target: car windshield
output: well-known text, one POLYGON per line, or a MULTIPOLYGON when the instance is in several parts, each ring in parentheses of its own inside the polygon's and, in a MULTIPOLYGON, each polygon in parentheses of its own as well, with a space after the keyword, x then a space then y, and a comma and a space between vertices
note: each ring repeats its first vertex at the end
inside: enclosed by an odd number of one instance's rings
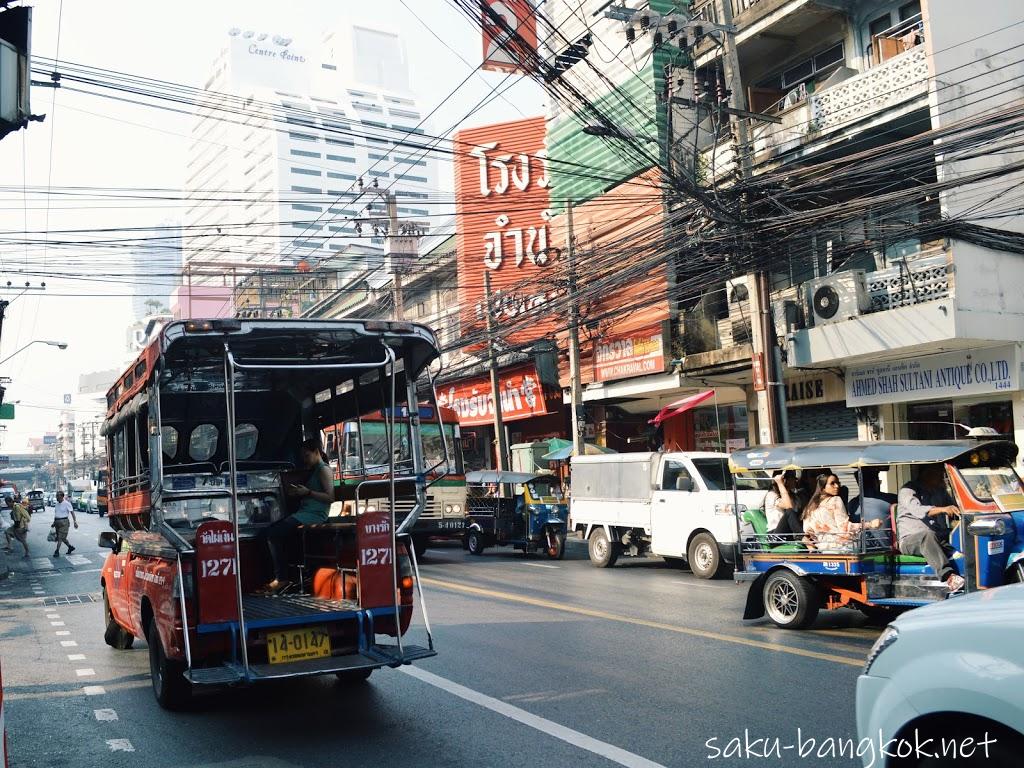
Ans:
POLYGON ((1024 489, 1015 471, 1009 467, 966 467, 959 470, 967 486, 976 499, 983 502, 990 502, 1004 496, 1021 493, 1024 489))
POLYGON ((531 496, 538 498, 545 497, 549 497, 562 498, 562 490, 557 478, 552 477, 550 478, 538 478, 531 480, 528 484, 531 496))
POLYGON ((735 475, 730 475, 726 458, 698 458, 693 460, 693 464, 705 482, 709 490, 714 491, 731 490, 734 477, 738 490, 769 490, 771 486, 771 477, 765 472, 747 472, 735 475))

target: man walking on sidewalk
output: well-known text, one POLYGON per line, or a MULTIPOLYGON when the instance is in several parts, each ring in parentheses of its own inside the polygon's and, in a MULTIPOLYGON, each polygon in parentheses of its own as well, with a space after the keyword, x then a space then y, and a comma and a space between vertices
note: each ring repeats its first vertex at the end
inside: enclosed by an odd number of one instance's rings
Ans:
POLYGON ((18 540, 23 546, 25 559, 30 557, 27 541, 27 536, 30 519, 30 513, 20 504, 14 501, 13 495, 7 495, 6 501, 11 513, 12 525, 5 531, 6 543, 5 552, 12 553, 12 538, 18 540))
POLYGON ((56 496, 56 505, 54 509, 54 523, 57 539, 56 547, 53 557, 60 557, 60 546, 63 541, 67 548, 67 554, 71 554, 75 549, 68 541, 67 537, 70 525, 69 518, 74 522, 74 526, 77 530, 78 525, 72 504, 65 500, 63 491, 57 491, 56 496))

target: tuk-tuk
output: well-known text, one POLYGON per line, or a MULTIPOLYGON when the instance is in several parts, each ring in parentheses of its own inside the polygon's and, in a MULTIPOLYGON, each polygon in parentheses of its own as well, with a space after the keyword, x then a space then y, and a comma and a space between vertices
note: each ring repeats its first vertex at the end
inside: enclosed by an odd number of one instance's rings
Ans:
POLYGON ((507 472, 487 470, 467 473, 467 528, 463 545, 472 555, 480 555, 488 546, 511 546, 526 553, 544 551, 550 559, 561 559, 564 554, 568 514, 568 506, 557 477, 546 474, 507 472))
MULTIPOLYGON (((947 491, 961 512, 959 518, 948 519, 948 543, 953 551, 952 562, 965 581, 965 590, 970 592, 1024 581, 1024 486, 1013 467, 1018 446, 1006 441, 967 440, 806 443, 755 447, 732 453, 729 467, 734 473, 752 470, 800 470, 831 469, 833 473, 872 468, 891 471, 905 466, 904 475, 925 464, 943 464, 947 491)), ((862 531, 847 545, 839 547, 818 546, 797 534, 788 542, 784 536, 766 531, 764 510, 747 510, 738 516, 737 582, 750 582, 744 619, 756 619, 766 615, 781 628, 802 628, 812 624, 821 608, 856 607, 873 618, 886 619, 900 611, 949 598, 951 592, 922 557, 899 553, 895 524, 898 504, 889 505, 889 518, 879 531, 862 531)), ((861 472, 858 495, 865 496, 861 472)))

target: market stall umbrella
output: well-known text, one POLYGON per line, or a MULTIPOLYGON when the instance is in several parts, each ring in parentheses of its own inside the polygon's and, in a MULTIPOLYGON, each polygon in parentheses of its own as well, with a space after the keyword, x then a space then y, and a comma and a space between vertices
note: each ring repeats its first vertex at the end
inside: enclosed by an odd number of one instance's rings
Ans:
POLYGON ((647 422, 657 427, 666 420, 686 412, 694 407, 714 396, 714 390, 709 390, 682 399, 674 402, 661 409, 655 417, 647 422))
POLYGON ((549 453, 560 450, 572 445, 572 441, 560 438, 553 437, 546 440, 547 448, 549 453))
MULTIPOLYGON (((557 461, 563 461, 569 458, 575 454, 572 444, 567 441, 562 441, 568 444, 542 456, 542 460, 557 461)), ((591 455, 617 453, 614 450, 604 447, 588 443, 584 443, 584 455, 591 455)))

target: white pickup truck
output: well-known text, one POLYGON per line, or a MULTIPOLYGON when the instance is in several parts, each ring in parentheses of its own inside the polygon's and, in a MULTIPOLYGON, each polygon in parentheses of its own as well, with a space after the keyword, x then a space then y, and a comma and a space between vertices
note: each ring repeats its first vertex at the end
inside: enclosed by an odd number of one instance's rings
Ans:
POLYGON ((767 474, 736 476, 737 491, 734 497, 733 478, 728 469, 728 454, 708 452, 645 452, 572 457, 570 527, 589 542, 589 557, 596 567, 612 567, 620 555, 642 556, 652 552, 671 563, 688 563, 695 576, 709 579, 725 571, 734 560, 737 537, 737 517, 749 508, 760 508, 771 482, 767 474))

